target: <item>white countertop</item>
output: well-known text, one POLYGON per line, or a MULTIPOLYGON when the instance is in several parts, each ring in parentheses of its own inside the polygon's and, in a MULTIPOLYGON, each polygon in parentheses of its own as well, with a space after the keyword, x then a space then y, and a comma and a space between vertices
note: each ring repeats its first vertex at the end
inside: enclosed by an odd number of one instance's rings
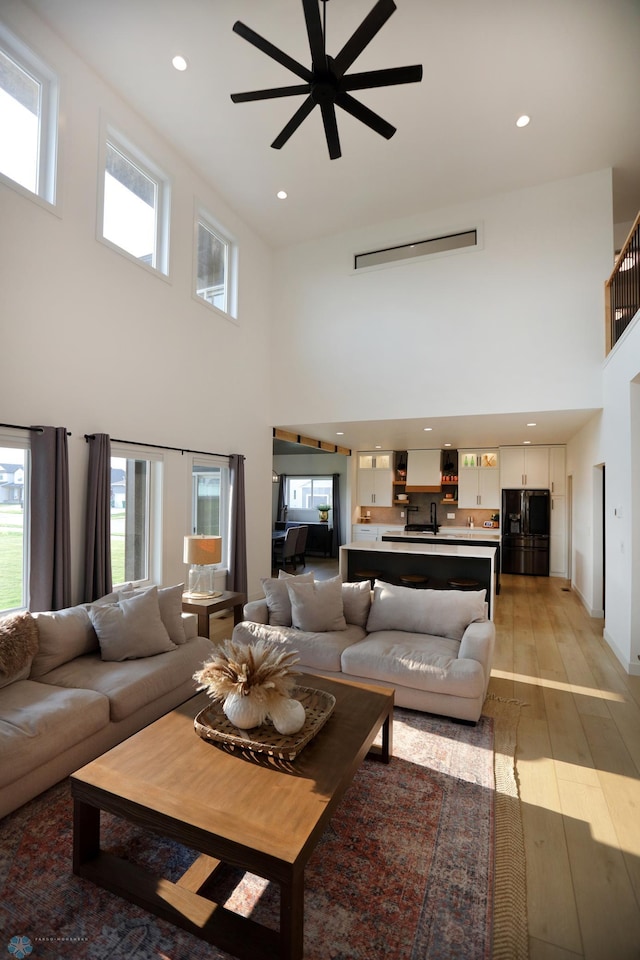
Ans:
POLYGON ((493 560, 496 554, 496 546, 442 543, 429 542, 425 540, 425 543, 381 541, 368 541, 354 542, 340 546, 340 550, 346 550, 370 552, 393 554, 393 553, 444 556, 453 557, 457 556, 462 557, 493 560))

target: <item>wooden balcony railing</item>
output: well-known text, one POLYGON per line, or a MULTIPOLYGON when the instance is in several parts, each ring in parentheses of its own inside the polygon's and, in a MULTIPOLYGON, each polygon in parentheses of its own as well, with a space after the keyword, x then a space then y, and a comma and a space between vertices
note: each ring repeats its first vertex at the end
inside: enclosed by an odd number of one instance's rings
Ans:
POLYGON ((607 355, 618 341, 633 318, 640 308, 640 214, 638 214, 631 231, 617 258, 613 271, 605 285, 606 349, 607 355))

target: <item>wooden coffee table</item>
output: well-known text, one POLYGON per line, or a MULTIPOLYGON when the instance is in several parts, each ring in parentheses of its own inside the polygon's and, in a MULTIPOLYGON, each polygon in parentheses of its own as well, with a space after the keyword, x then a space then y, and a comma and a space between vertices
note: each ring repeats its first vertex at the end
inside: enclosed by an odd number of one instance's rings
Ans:
POLYGON ((209 701, 202 693, 77 771, 71 778, 74 813, 73 872, 239 957, 249 960, 300 960, 303 956, 304 868, 336 807, 366 755, 389 762, 392 750, 393 690, 304 675, 303 684, 333 693, 337 704, 323 728, 292 762, 235 751, 202 739, 194 732, 194 717, 209 701), (100 849, 100 813, 102 809, 202 853, 177 883, 150 875, 146 870, 100 849), (234 865, 280 885, 280 932, 240 916, 204 897, 199 891, 223 863, 234 865), (382 746, 373 743, 382 727, 382 746))

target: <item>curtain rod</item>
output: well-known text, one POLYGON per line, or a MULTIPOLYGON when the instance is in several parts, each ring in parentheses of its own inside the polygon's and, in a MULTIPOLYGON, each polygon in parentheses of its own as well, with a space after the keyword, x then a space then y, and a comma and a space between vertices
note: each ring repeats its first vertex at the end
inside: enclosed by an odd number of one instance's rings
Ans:
MULTIPOLYGON (((39 433, 43 433, 44 429, 41 427, 27 426, 12 424, 4 423, 0 423, 0 428, 6 428, 22 430, 39 433)), ((67 431, 67 436, 72 436, 71 432, 67 431)))
MULTIPOLYGON (((183 455, 186 453, 197 454, 207 456, 214 456, 229 459, 230 455, 226 454, 203 451, 151 443, 110 438, 111 443, 133 445, 179 452, 183 455)), ((84 436, 86 442, 95 438, 95 434, 90 435, 86 434, 84 436)))

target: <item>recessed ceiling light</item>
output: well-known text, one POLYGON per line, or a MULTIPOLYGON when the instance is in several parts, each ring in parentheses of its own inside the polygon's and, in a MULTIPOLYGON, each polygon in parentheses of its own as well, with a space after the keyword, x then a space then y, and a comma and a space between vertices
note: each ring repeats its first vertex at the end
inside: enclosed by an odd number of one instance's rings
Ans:
POLYGON ((516 121, 516 126, 520 128, 525 127, 530 123, 530 117, 526 115, 521 115, 516 121))
POLYGON ((341 436, 345 435, 343 431, 338 431, 337 430, 336 435, 341 436))
POLYGON ((531 422, 526 424, 527 427, 533 427, 537 426, 537 423, 533 422, 531 422))
POLYGON ((175 55, 172 60, 172 64, 176 70, 181 71, 181 72, 186 70, 188 65, 187 61, 184 57, 180 55, 175 55))
POLYGON ((424 427, 426 428, 423 428, 425 432, 429 432, 432 431, 433 428, 429 427, 424 427))
POLYGON ((451 443, 445 443, 444 446, 446 447, 450 447, 451 445, 451 443))
POLYGON ((376 444, 375 449, 381 449, 381 445, 377 445, 376 444))
POLYGON ((528 445, 532 443, 530 442, 532 441, 527 440, 523 441, 524 446, 525 445, 528 445))
POLYGON ((282 200, 286 199, 288 195, 286 191, 282 190, 281 190, 277 192, 277 198, 282 200))

